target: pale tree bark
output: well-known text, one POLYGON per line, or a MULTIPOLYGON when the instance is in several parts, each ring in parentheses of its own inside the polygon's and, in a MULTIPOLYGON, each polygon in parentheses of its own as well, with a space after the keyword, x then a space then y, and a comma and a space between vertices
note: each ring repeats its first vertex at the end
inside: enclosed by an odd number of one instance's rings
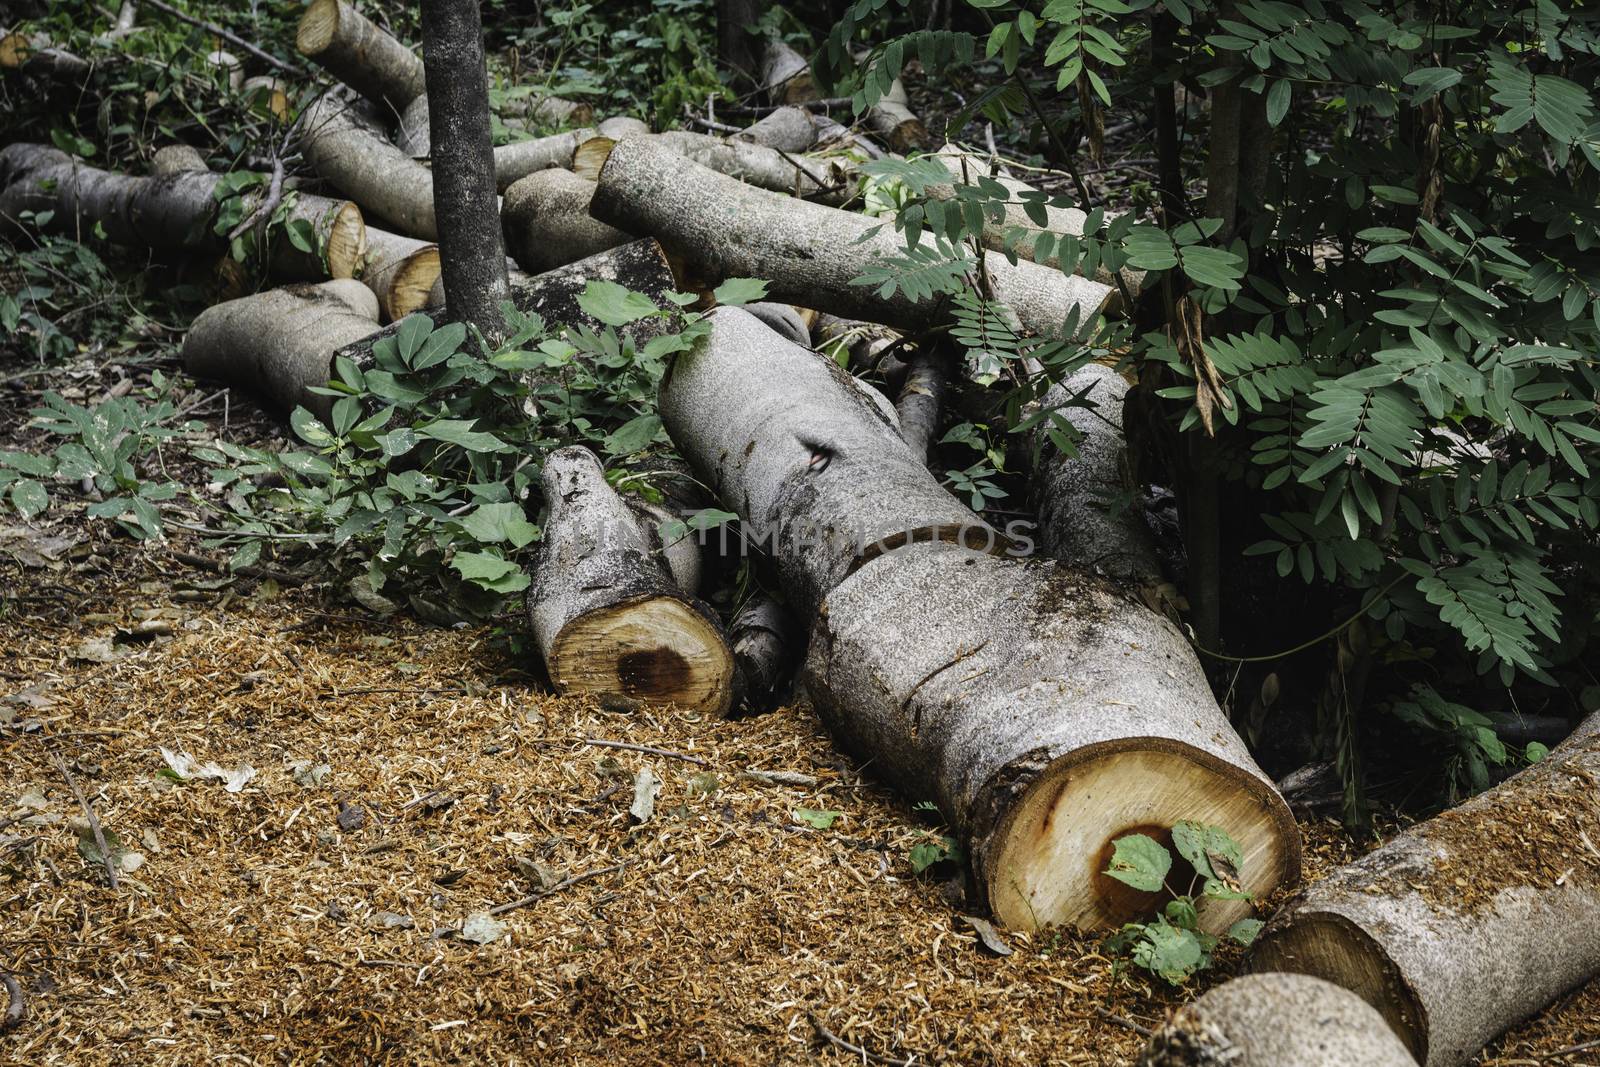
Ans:
POLYGON ((597 135, 597 130, 590 128, 584 128, 543 137, 516 142, 494 147, 493 154, 497 187, 503 194, 517 181, 535 172, 553 168, 570 169, 573 165, 574 153, 579 144, 597 135))
POLYGON ((372 23, 343 0, 312 0, 303 14, 297 30, 296 49, 369 100, 386 108, 390 119, 398 118, 412 100, 426 91, 423 62, 417 55, 387 32, 372 23))
POLYGON ((607 483, 599 460, 585 447, 567 447, 546 456, 541 481, 548 512, 527 605, 532 629, 557 692, 617 694, 654 703, 672 703, 691 711, 726 714, 732 698, 733 659, 716 618, 707 607, 682 591, 626 501, 607 483))
POLYGON ((367 246, 362 266, 357 275, 378 299, 383 324, 394 322, 429 304, 432 292, 441 275, 439 247, 435 244, 369 227, 366 232, 367 246))
MULTIPOLYGON (((878 223, 868 217, 752 187, 694 163, 649 138, 628 138, 613 145, 589 210, 597 218, 627 232, 654 236, 673 254, 717 277, 758 277, 770 281, 769 294, 773 299, 920 332, 950 319, 947 308, 911 299, 902 289, 885 298, 876 288, 853 283, 876 259, 903 254, 903 239, 886 228, 867 238, 878 223)), ((1024 330, 1043 337, 1059 337, 1066 334, 1069 316, 1076 312, 1078 333, 1089 329, 1112 292, 1106 285, 1024 261, 1011 265, 1002 254, 987 251, 984 266, 996 298, 1011 308, 1024 330)))
MULTIPOLYGON (((857 173, 853 162, 845 158, 795 155, 760 144, 687 131, 677 130, 648 136, 650 141, 698 164, 761 189, 831 203, 842 203, 854 195, 857 173)), ((603 134, 583 141, 575 151, 573 170, 588 179, 597 180, 617 140, 603 134)))
POLYGON ((774 598, 763 592, 757 592, 736 613, 729 627, 730 642, 738 674, 738 700, 743 711, 762 712, 775 706, 792 674, 800 649, 802 634, 787 609, 774 598))
POLYGON ((402 152, 378 132, 365 123, 349 104, 332 95, 324 95, 303 112, 300 131, 301 149, 314 172, 361 205, 363 212, 407 236, 435 240, 437 233, 433 171, 402 152))
MULTIPOLYGON (((1243 848, 1240 882, 1257 898, 1299 878, 1299 836, 1291 814, 1223 715, 1185 637, 1163 618, 1101 581, 1068 566, 989 554, 1020 549, 945 492, 863 387, 825 357, 786 342, 739 308, 714 310, 709 339, 675 359, 660 388, 660 416, 680 451, 748 527, 767 532, 786 597, 813 630, 802 679, 822 719, 841 742, 913 798, 934 800, 968 848, 981 894, 1003 923, 1028 929, 1059 923, 1087 929, 1111 926, 1158 910, 1159 894, 1139 894, 1101 874, 1117 838, 1135 830, 1160 835, 1184 818, 1225 827, 1243 848)), ((1201 903, 1201 925, 1215 932, 1248 913, 1246 904, 1212 899, 1201 903)))
POLYGON ((1404 1067, 1415 1067, 1415 1061, 1370 1005, 1342 987, 1300 974, 1268 973, 1233 979, 1176 1010, 1154 1033, 1138 1062, 1138 1067, 1404 1067))
POLYGON ((478 0, 422 0, 422 19, 433 164, 434 202, 447 311, 453 320, 468 323, 482 334, 491 346, 507 333, 501 304, 511 297, 496 192, 486 64, 478 0))
POLYGON ((1291 899, 1265 929, 1250 958, 1254 968, 1309 973, 1350 988, 1374 1005, 1425 1067, 1450 1067, 1467 1063, 1494 1037, 1600 972, 1600 756, 1599 713, 1537 764, 1455 808, 1406 830, 1358 861, 1332 872, 1291 899))
POLYGON ((783 106, 771 112, 740 133, 731 135, 733 140, 747 142, 791 153, 801 153, 809 151, 818 142, 817 128, 810 113, 801 107, 783 106))
POLYGON ((508 188, 500 216, 506 247, 521 269, 536 273, 550 270, 631 241, 635 238, 589 216, 588 209, 596 184, 563 169, 551 168, 528 175, 508 188))

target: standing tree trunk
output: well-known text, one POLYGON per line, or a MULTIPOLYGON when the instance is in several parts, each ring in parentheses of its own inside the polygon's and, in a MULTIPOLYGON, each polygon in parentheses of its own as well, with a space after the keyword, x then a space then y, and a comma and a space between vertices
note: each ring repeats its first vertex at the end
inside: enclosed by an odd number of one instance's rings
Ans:
POLYGON ((1468 1062, 1494 1037, 1600 971, 1600 716, 1596 713, 1539 763, 1455 808, 1402 832, 1378 849, 1305 888, 1268 924, 1251 955, 1257 970, 1286 970, 1315 975, 1354 990, 1375 1006, 1425 1067, 1451 1067, 1468 1062))
POLYGON ((433 175, 433 194, 447 311, 452 319, 473 325, 493 346, 506 333, 506 324, 501 304, 510 298, 505 252, 499 219, 489 107, 487 73, 478 0, 422 0, 422 18, 433 175))
POLYGON ((720 64, 753 81, 758 77, 758 60, 755 49, 756 40, 748 29, 760 19, 764 5, 758 0, 717 0, 718 40, 718 59, 720 64))
MULTIPOLYGON (((660 417, 683 455, 757 536, 768 535, 787 599, 813 628, 803 679, 821 717, 838 739, 914 799, 933 799, 967 844, 982 894, 1002 922, 1027 929, 1059 923, 1097 929, 1158 911, 1161 895, 1134 892, 1102 874, 1117 838, 1134 831, 1160 835, 1185 818, 1225 827, 1241 845, 1243 888, 1258 897, 1299 876, 1299 836, 1292 815, 1222 714, 1187 641, 1169 622, 1098 579, 1061 564, 990 555, 1010 543, 943 490, 861 386, 825 357, 788 343, 740 309, 713 311, 710 337, 674 360, 660 387, 660 417)), ((1201 925, 1215 932, 1248 913, 1240 903, 1212 899, 1200 905, 1201 925)))

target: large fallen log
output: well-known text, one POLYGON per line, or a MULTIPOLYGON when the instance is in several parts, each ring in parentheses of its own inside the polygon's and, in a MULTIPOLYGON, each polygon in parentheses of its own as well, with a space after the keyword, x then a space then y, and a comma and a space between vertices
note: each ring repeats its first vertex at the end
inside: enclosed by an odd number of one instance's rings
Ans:
POLYGON ((1176 1010, 1152 1036, 1138 1063, 1139 1067, 1415 1067, 1415 1061, 1371 1006, 1344 988, 1299 974, 1267 973, 1231 980, 1176 1010))
MULTIPOLYGON (((785 594, 801 618, 814 621, 803 681, 822 719, 841 742, 913 798, 933 800, 966 843, 981 894, 1002 922, 1026 929, 1058 923, 1096 929, 1156 913, 1164 897, 1135 891, 1102 874, 1117 838, 1136 831, 1160 837, 1185 818, 1224 827, 1243 848, 1240 883, 1257 898, 1299 877, 1300 845, 1293 817, 1223 715, 1190 646, 1176 627, 1103 581, 1064 565, 989 554, 1020 549, 945 492, 859 384, 822 355, 787 343, 741 309, 712 311, 710 337, 676 359, 661 383, 659 413, 678 449, 753 534, 769 541, 785 594)), ((1222 930, 1248 912, 1241 902, 1209 899, 1200 904, 1200 923, 1210 931, 1222 930)))
POLYGON ((1067 456, 1051 439, 1052 420, 1041 421, 1034 433, 1036 455, 1030 487, 1039 521, 1039 542, 1044 553, 1133 588, 1163 581, 1155 544, 1137 499, 1128 500, 1134 484, 1123 429, 1123 408, 1129 385, 1115 369, 1090 363, 1047 392, 1040 404, 1078 432, 1077 457, 1067 456), (1095 406, 1088 407, 1067 404, 1073 398, 1083 398, 1095 406))
POLYGON ((286 411, 300 405, 325 418, 333 401, 310 391, 329 382, 332 352, 375 331, 377 323, 377 301, 362 283, 346 279, 313 285, 290 286, 235 299, 210 307, 195 319, 184 339, 182 354, 186 370, 197 377, 219 381, 248 390, 269 401, 275 409, 286 411))
MULTIPOLYGON (((653 143, 707 168, 761 189, 832 203, 841 203, 854 194, 856 175, 852 162, 844 158, 796 156, 758 144, 681 130, 648 136, 653 143)), ((600 134, 581 143, 574 153, 573 171, 592 180, 597 179, 617 140, 600 134)))
POLYGON ((403 114, 408 104, 426 91, 423 61, 400 41, 365 18, 344 0, 312 0, 301 17, 296 36, 296 48, 303 54, 369 100, 384 107, 396 118, 403 114))
POLYGON ((635 238, 590 216, 588 210, 596 184, 566 170, 553 168, 532 173, 508 188, 500 215, 507 251, 522 269, 536 273, 550 270, 631 241, 635 238))
MULTIPOLYGON (((17 143, 0 150, 0 218, 15 223, 23 211, 54 212, 48 227, 55 232, 86 235, 98 225, 112 242, 126 245, 221 252, 227 242, 212 229, 218 206, 213 194, 222 176, 205 169, 203 160, 188 146, 169 146, 155 153, 151 177, 135 176, 99 170, 47 146, 17 143)), ((296 192, 284 220, 286 224, 306 223, 317 241, 313 252, 299 251, 276 229, 272 232, 269 265, 275 276, 293 279, 348 278, 357 270, 365 244, 365 226, 359 210, 352 202, 296 192)))
MULTIPOLYGON (((919 332, 949 319, 949 309, 912 299, 901 288, 884 298, 878 288, 853 283, 876 260, 903 253, 902 239, 884 227, 873 237, 866 234, 880 224, 868 217, 759 189, 689 161, 651 138, 628 138, 612 146, 589 211, 597 218, 627 232, 655 237, 673 254, 720 277, 757 277, 769 280, 769 295, 775 299, 919 332)), ((1106 285, 1023 261, 1011 265, 1002 254, 988 252, 984 266, 996 298, 1010 307, 1025 330, 1041 336, 1062 337, 1071 314, 1080 331, 1091 325, 1112 292, 1106 285)))
POLYGON ((406 235, 431 240, 437 240, 432 172, 397 148, 379 133, 365 125, 345 102, 326 94, 309 107, 302 116, 301 150, 316 173, 358 203, 364 212, 406 235))
POLYGON ((557 692, 618 694, 645 701, 676 704, 688 710, 725 715, 732 699, 733 659, 714 614, 680 589, 626 502, 607 483, 599 460, 586 448, 568 446, 546 457, 541 480, 548 509, 537 565, 527 599, 531 628, 557 692))
POLYGON ((356 275, 373 292, 379 303, 382 323, 396 322, 412 312, 428 305, 433 290, 441 275, 440 253, 436 244, 368 227, 366 231, 366 252, 361 266, 356 275))
POLYGON ((1404 831, 1361 859, 1306 887, 1271 920, 1251 956, 1253 968, 1310 973, 1352 989, 1374 1005, 1425 1067, 1467 1064, 1490 1039, 1600 972, 1600 715, 1591 715, 1574 734, 1537 764, 1455 808, 1404 831))

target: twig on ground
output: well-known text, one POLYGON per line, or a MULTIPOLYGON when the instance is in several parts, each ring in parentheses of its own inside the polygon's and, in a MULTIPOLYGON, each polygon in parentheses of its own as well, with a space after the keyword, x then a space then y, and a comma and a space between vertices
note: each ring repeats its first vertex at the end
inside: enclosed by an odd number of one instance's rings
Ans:
POLYGON ((107 844, 104 831, 90 801, 84 794, 61 756, 56 753, 55 760, 58 769, 83 809, 107 874, 110 889, 116 891, 119 887, 119 877, 117 869, 117 861, 107 844))
POLYGON ((915 1067, 918 1061, 915 1054, 904 1059, 899 1059, 871 1051, 862 1046, 854 1044, 834 1033, 826 1027, 815 1013, 807 1011, 807 1017, 820 1037, 835 1047, 860 1057, 864 1060, 894 1067, 915 1067))
POLYGON ((595 869, 571 876, 545 889, 523 898, 491 907, 486 913, 491 916, 496 916, 531 905, 549 896, 554 895, 582 882, 607 875, 620 872, 629 864, 625 861, 611 866, 595 869))
POLYGON ((690 120, 695 124, 703 128, 717 132, 728 133, 736 133, 743 132, 744 128, 693 115, 690 120))
POLYGON ((1144 1037, 1152 1036, 1152 1030, 1122 1016, 1109 1011, 1102 1007, 1097 1006, 1094 1010, 1098 1016, 1117 1025, 1124 1027, 1144 1037))
POLYGON ((197 568, 220 574, 275 581, 282 585, 298 586, 305 583, 305 577, 288 572, 253 566, 246 566, 230 569, 225 561, 218 560, 198 554, 174 550, 168 553, 175 560, 197 568))
POLYGON ((26 1004, 20 984, 10 973, 0 972, 0 984, 8 993, 8 1005, 3 1016, 0 1016, 0 1034, 10 1031, 20 1025, 27 1016, 26 1004))
POLYGON ((162 0, 147 0, 149 5, 182 21, 193 25, 217 36, 243 49, 252 55, 277 68, 293 74, 304 76, 306 72, 301 68, 278 58, 225 29, 215 24, 194 17, 168 4, 162 0))
POLYGON ((624 742, 596 739, 585 739, 583 743, 592 746, 632 751, 681 760, 702 766, 707 766, 707 761, 697 756, 654 747, 624 742))

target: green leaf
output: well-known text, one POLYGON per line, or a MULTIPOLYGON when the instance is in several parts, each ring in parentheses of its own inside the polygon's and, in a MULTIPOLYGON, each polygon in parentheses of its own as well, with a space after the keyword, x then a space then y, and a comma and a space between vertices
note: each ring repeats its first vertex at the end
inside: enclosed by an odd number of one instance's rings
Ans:
POLYGON ((1267 93, 1266 104, 1266 116, 1270 126, 1277 127, 1286 115, 1292 99, 1292 83, 1286 79, 1275 80, 1267 93))
POLYGON ((1261 920, 1249 918, 1239 920, 1230 926, 1227 936, 1239 944, 1247 947, 1251 945, 1258 935, 1264 924, 1261 920))
POLYGON ((747 278, 730 278, 714 289, 712 295, 716 305, 738 306, 762 300, 767 294, 767 283, 763 280, 747 278))
POLYGON ((1133 958, 1135 963, 1151 971, 1171 984, 1181 984, 1205 963, 1205 951, 1194 932, 1165 923, 1154 923, 1144 927, 1143 938, 1134 948, 1133 958))
POLYGON ((801 807, 793 810, 792 815, 796 821, 820 830, 830 829, 843 813, 839 811, 813 809, 801 807))
POLYGON ((521 548, 535 539, 539 533, 538 527, 527 521, 521 505, 513 502, 483 504, 459 520, 463 530, 480 542, 487 543, 508 542, 515 548, 521 548))
POLYGON ((509 447, 492 434, 474 430, 477 420, 463 420, 441 419, 427 425, 417 427, 416 432, 422 437, 458 446, 470 452, 487 453, 507 451, 509 447))
POLYGON ((632 291, 617 283, 604 280, 590 280, 578 298, 579 307, 589 316, 609 326, 620 327, 657 313, 659 309, 648 297, 632 291))
POLYGON ((606 437, 602 445, 610 456, 629 456, 646 448, 654 441, 662 426, 659 416, 654 414, 645 414, 633 418, 606 437))
POLYGON ((10 493, 12 503, 20 515, 25 519, 30 519, 45 510, 49 504, 49 496, 45 487, 38 482, 30 479, 22 479, 12 485, 10 493))
POLYGON ((403 319, 395 335, 399 358, 409 367, 413 357, 433 330, 433 321, 427 316, 420 313, 414 313, 403 319))
POLYGON ((297 406, 290 415, 291 427, 301 439, 316 447, 327 447, 335 444, 335 439, 324 424, 304 406, 297 406))
POLYGON ((1171 854, 1160 844, 1145 834, 1131 834, 1116 840, 1110 864, 1104 873, 1136 889, 1149 892, 1161 890, 1172 864, 1171 854))
POLYGON ((482 588, 499 593, 510 593, 524 590, 529 584, 529 578, 518 565, 495 553, 483 552, 457 552, 450 565, 467 581, 482 588))

